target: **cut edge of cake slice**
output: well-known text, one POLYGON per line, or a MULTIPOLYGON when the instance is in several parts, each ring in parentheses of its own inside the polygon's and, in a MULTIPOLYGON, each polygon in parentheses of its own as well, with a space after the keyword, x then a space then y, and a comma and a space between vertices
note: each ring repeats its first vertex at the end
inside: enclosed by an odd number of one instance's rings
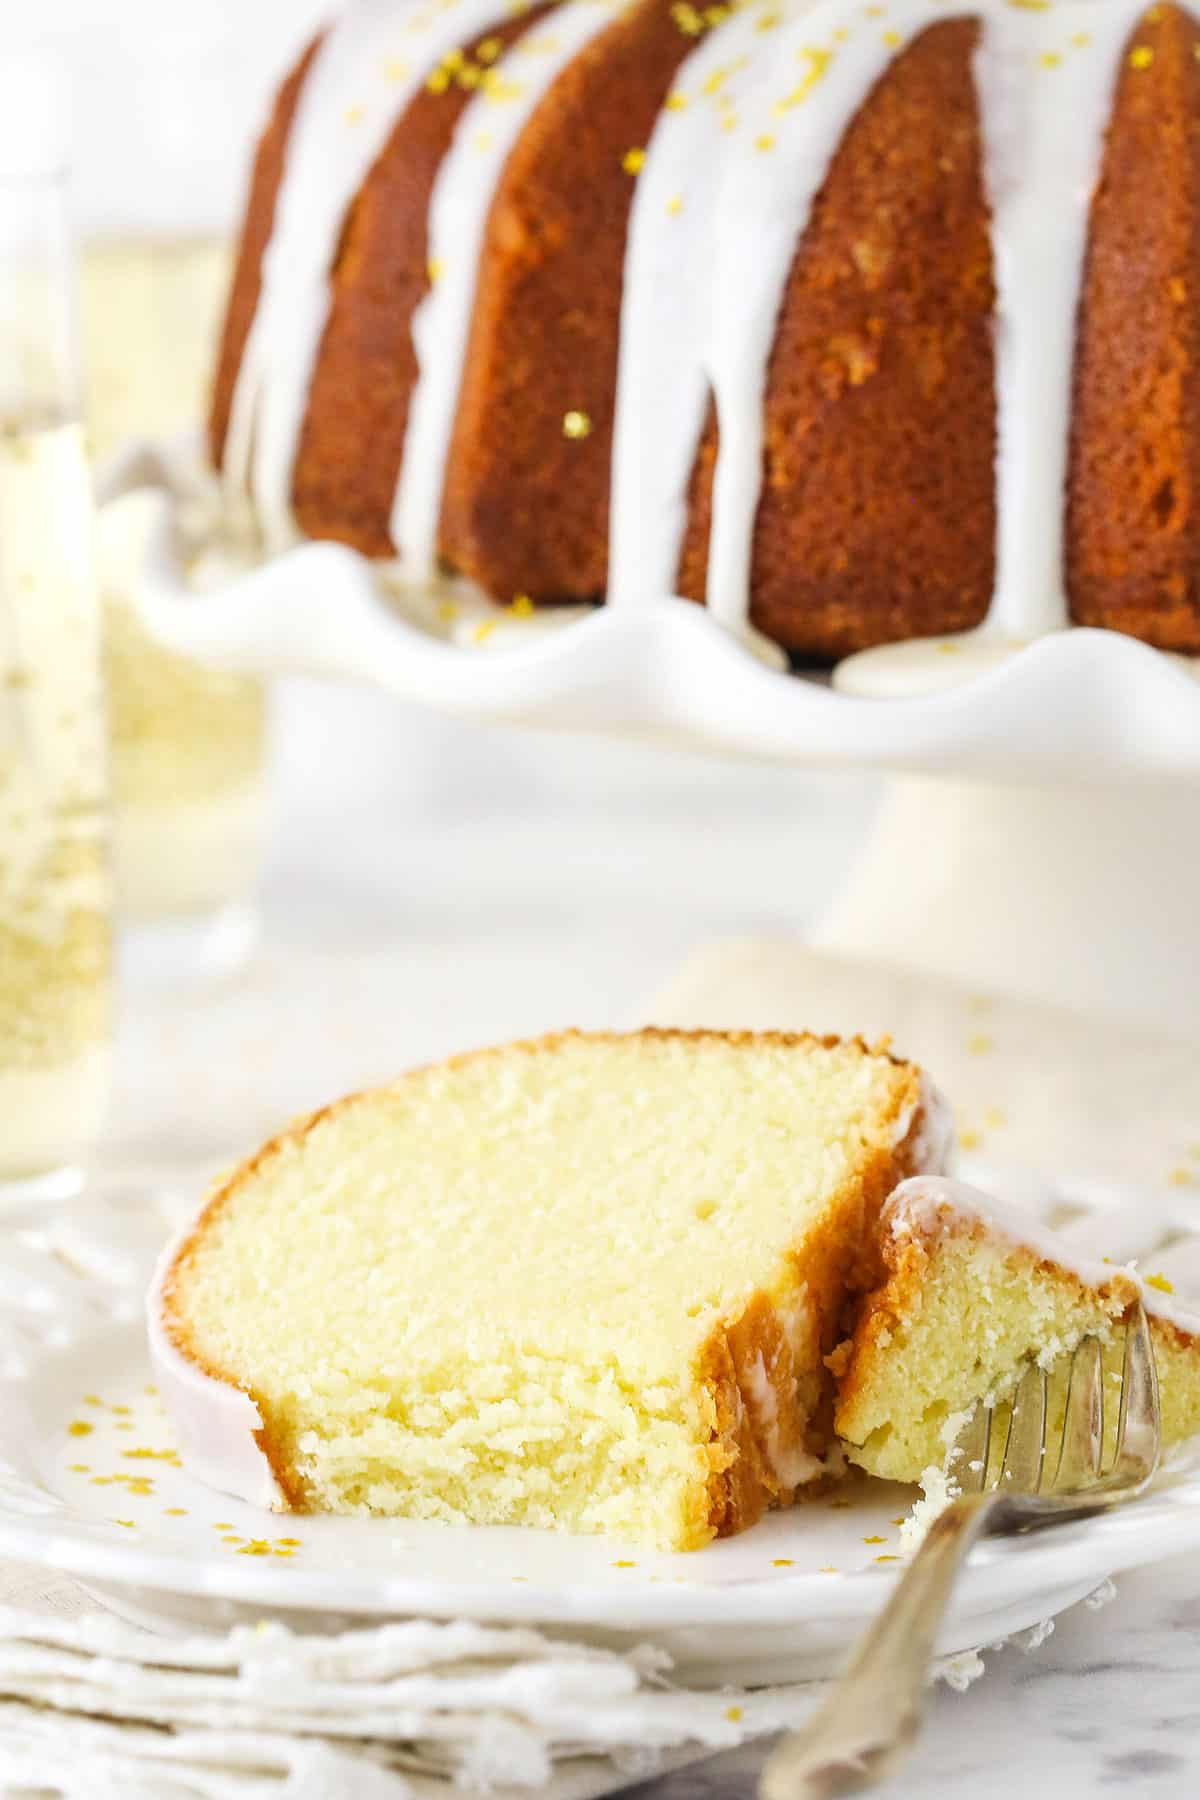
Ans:
POLYGON ((1050 1377, 1047 1439, 1054 1444, 1061 1429, 1070 1355, 1085 1336, 1096 1335, 1103 1345, 1106 1444, 1110 1454, 1115 1443, 1125 1318, 1140 1297, 1149 1317, 1160 1379, 1164 1447, 1200 1434, 1200 1317, 1175 1304, 1163 1278, 1142 1279, 1132 1268, 1078 1255, 1074 1246, 1024 1211, 956 1180, 920 1176, 902 1183, 881 1211, 879 1241, 885 1277, 862 1301, 853 1333, 828 1359, 839 1388, 834 1424, 848 1460, 877 1477, 921 1486, 924 1492, 902 1534, 906 1548, 913 1548, 934 1516, 958 1493, 952 1447, 978 1404, 1004 1404, 1031 1363, 1044 1368, 1050 1377))
MULTIPOLYGON (((568 1033, 456 1057, 298 1120, 223 1181, 162 1260, 147 1304, 151 1351, 163 1400, 178 1429, 185 1463, 207 1484, 280 1511, 340 1511, 598 1531, 665 1549, 691 1549, 742 1530, 822 1480, 832 1443, 833 1382, 825 1360, 844 1331, 850 1298, 875 1276, 875 1226, 884 1201, 904 1176, 941 1169, 953 1138, 947 1110, 920 1070, 862 1042, 779 1033, 644 1031, 625 1035, 568 1033), (597 1269, 598 1313, 589 1320, 586 1278, 575 1270, 572 1326, 530 1301, 531 1341, 510 1345, 518 1309, 496 1283, 445 1359, 395 1324, 404 1261, 385 1222, 404 1216, 415 1243, 435 1193, 455 1215, 455 1261, 472 1268, 473 1204, 496 1205, 495 1225, 526 1233, 533 1262, 539 1235, 559 1231, 572 1170, 579 1180, 577 1262, 597 1255, 596 1190, 610 1214, 613 1254, 643 1258, 625 1277, 597 1269), (376 1353, 365 1382, 350 1368, 343 1288, 360 1266, 363 1331, 396 1358, 376 1353), (687 1296, 689 1258, 697 1268, 687 1322, 652 1324, 656 1292, 687 1296), (291 1330, 291 1311, 316 1333, 281 1371, 270 1368, 275 1340, 291 1330), (573 1331, 594 1363, 579 1380, 569 1365, 573 1331), (312 1235, 319 1280, 285 1228, 312 1235), (447 1167, 425 1189, 419 1145, 447 1167), (688 1348, 676 1372, 659 1340, 688 1348), (597 1160, 623 1187, 596 1188, 597 1160), (400 1200, 375 1167, 398 1170, 400 1200), (643 1313, 650 1350, 632 1342, 643 1313), (371 1311, 376 1285, 387 1304, 371 1311)), ((453 1306, 465 1276, 451 1269, 445 1302, 413 1292, 413 1312, 432 1319, 453 1306)), ((497 1259, 513 1254, 494 1232, 497 1259)))

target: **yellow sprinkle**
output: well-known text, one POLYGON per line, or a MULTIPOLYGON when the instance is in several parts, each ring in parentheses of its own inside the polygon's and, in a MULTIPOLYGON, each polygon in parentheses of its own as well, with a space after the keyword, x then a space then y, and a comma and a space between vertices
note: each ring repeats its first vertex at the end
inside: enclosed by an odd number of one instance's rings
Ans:
POLYGON ((784 1558, 773 1559, 773 1566, 778 1567, 789 1567, 794 1566, 793 1559, 784 1558))
POLYGON ((527 1582, 529 1578, 522 1576, 513 1576, 511 1578, 512 1582, 518 1584, 527 1582))
POLYGON ((622 167, 627 174, 637 174, 644 165, 646 157, 645 149, 640 148, 631 148, 625 152, 622 158, 622 167))
POLYGON ((1051 51, 1042 53, 1038 60, 1041 67, 1049 69, 1061 66, 1062 58, 1060 53, 1051 51))
POLYGON ((221 1537, 222 1543, 232 1546, 238 1546, 243 1542, 242 1538, 236 1534, 228 1534, 221 1537))
POLYGON ((302 1541, 293 1537, 285 1536, 275 1540, 278 1545, 290 1548, 297 1548, 302 1547, 302 1541))
POLYGON ((1008 0, 1008 4, 1017 9, 1035 12, 1046 11, 1050 9, 1050 0, 1008 0))
POLYGON ((1007 1122, 1005 1113, 1000 1109, 993 1106, 985 1110, 983 1117, 984 1125, 989 1129, 995 1130, 1003 1127, 1007 1122))
POLYGON ((686 109, 689 103, 687 95, 679 91, 675 91, 668 95, 664 104, 665 110, 672 111, 681 111, 686 109))
POLYGON ((496 37, 490 37, 483 40, 479 45, 475 53, 478 61, 485 64, 493 63, 501 56, 503 49, 503 41, 496 37))
POLYGON ((1195 1179, 1193 1172, 1183 1167, 1176 1167, 1169 1173, 1168 1180, 1170 1185, 1180 1187, 1191 1186, 1195 1179))
POLYGON ((627 1560, 616 1560, 612 1566, 619 1568, 632 1568, 637 1566, 635 1561, 627 1560))
POLYGON ((497 622, 493 620, 486 620, 476 627, 473 634, 474 643, 483 644, 495 631, 497 622))
POLYGON ((876 1544, 886 1542, 886 1537, 881 1535, 870 1535, 863 1538, 864 1544, 876 1544))
POLYGON ((128 1421, 119 1421, 114 1429, 120 1432, 132 1432, 134 1428, 133 1424, 128 1421))
POLYGON ((763 33, 776 29, 781 23, 781 15, 775 11, 761 15, 756 22, 756 30, 763 33))
POLYGON ((450 74, 445 68, 439 67, 432 70, 426 80, 426 88, 436 94, 446 93, 450 85, 450 74))
POLYGON ((158 1396, 158 1392, 157 1387, 153 1384, 147 1384, 143 1390, 146 1396, 154 1398, 158 1396))
POLYGON ((849 30, 843 27, 834 31, 833 35, 836 42, 844 42, 848 41, 850 35, 849 30))
POLYGON ((114 1519, 112 1522, 124 1528, 131 1529, 136 1528, 134 1520, 124 1519, 114 1519))
POLYGON ((83 1473, 90 1473, 90 1465, 79 1463, 69 1464, 70 1472, 83 1473))
POLYGON ((1073 34, 1070 41, 1073 47, 1078 48, 1084 48, 1089 46, 1092 41, 1090 34, 1086 32, 1078 32, 1073 34))
POLYGON ((703 15, 704 21, 710 28, 714 28, 725 21, 729 16, 731 8, 723 5, 714 5, 706 8, 703 15))
POLYGON ((272 1553, 275 1557, 288 1558, 294 1557, 295 1553, 294 1550, 286 1548, 275 1548, 272 1553))
POLYGON ((461 47, 453 47, 444 54, 442 60, 442 66, 452 71, 456 70, 462 67, 465 61, 465 53, 461 47))
POLYGON ((818 1572, 825 1573, 834 1573, 838 1572, 836 1566, 832 1565, 824 1565, 819 1568, 818 1572))
POLYGON ((763 134, 754 140, 754 147, 758 150, 764 152, 770 151, 774 147, 775 139, 771 134, 763 134))
POLYGON ((263 1555, 270 1554, 272 1548, 266 1539, 250 1539, 242 1547, 238 1553, 246 1555, 263 1555))
POLYGON ((706 96, 718 93, 728 78, 731 71, 727 65, 714 71, 704 82, 702 91, 706 96))
POLYGON ((187 1509, 180 1507, 171 1507, 163 1509, 165 1516, 178 1517, 187 1516, 187 1509))
POLYGON ((1166 1277, 1160 1273, 1146 1275, 1145 1280, 1147 1285, 1167 1294, 1172 1294, 1175 1290, 1172 1282, 1166 1277))
POLYGON ((730 113, 725 115, 721 120, 721 129, 723 132, 730 133, 737 129, 738 121, 736 115, 730 113))
POLYGON ((367 114, 364 105, 356 104, 348 108, 344 116, 347 124, 355 126, 361 123, 367 114))
POLYGON ((589 414, 580 410, 570 410, 563 416, 563 435, 572 440, 583 440, 591 434, 592 424, 589 414))
POLYGON ((704 29, 703 21, 697 9, 686 0, 680 0, 670 8, 670 16, 679 31, 686 36, 700 36, 704 29))
POLYGON ((431 285, 436 283, 440 278, 444 269, 444 265, 442 259, 435 257, 430 257, 427 262, 427 275, 431 285))
POLYGON ((680 195, 674 195, 667 203, 666 209, 668 214, 674 216, 678 215, 683 209, 683 197, 680 195))
POLYGON ((978 1148, 982 1141, 982 1136, 978 1131, 972 1128, 965 1128, 958 1131, 958 1143, 962 1149, 970 1151, 978 1148))
POLYGON ((1135 70, 1143 70, 1149 67, 1153 61, 1154 53, 1153 49, 1147 45, 1137 45, 1131 51, 1129 57, 1130 66, 1135 70))
POLYGON ((880 1554, 873 1559, 877 1563, 885 1563, 899 1560, 898 1556, 894 1554, 880 1554))
POLYGON ((786 111, 803 102, 825 75, 833 59, 833 52, 823 48, 805 47, 797 53, 799 60, 807 64, 806 72, 800 84, 777 104, 776 111, 786 111))
POLYGON ((101 1398, 94 1394, 85 1394, 83 1397, 84 1403, 96 1407, 100 1407, 104 1404, 101 1398))
POLYGON ((1149 8, 1145 16, 1148 22, 1159 24, 1163 18, 1165 9, 1162 4, 1155 4, 1149 8))
POLYGON ((234 1527, 232 1522, 214 1522, 213 1529, 223 1532, 233 1531, 234 1527))
POLYGON ((457 71, 456 78, 459 87, 468 91, 478 88, 481 84, 483 72, 477 65, 467 64, 457 71))
POLYGON ((121 1452, 123 1457, 133 1460, 156 1460, 179 1466, 180 1462, 178 1452, 171 1448, 159 1449, 142 1446, 125 1449, 121 1452))
POLYGON ((532 599, 526 592, 515 595, 511 605, 511 610, 514 616, 525 618, 533 616, 536 610, 532 599))
POLYGON ((115 1416, 126 1417, 131 1414, 131 1408, 126 1405, 113 1405, 110 1409, 115 1416))
POLYGON ((877 19, 885 16, 885 7, 878 5, 868 5, 864 7, 864 16, 871 19, 877 19))
POLYGON ((459 616, 459 607, 455 602, 448 600, 443 600, 438 603, 437 610, 438 618, 445 622, 454 622, 459 616))
POLYGON ((905 1516, 898 1516, 889 1521, 896 1526, 902 1526, 905 1522, 905 1516))
POLYGON ((391 82, 399 82, 405 79, 408 73, 407 65, 397 59, 391 59, 385 63, 384 73, 386 79, 391 82))
POLYGON ((93 1476, 91 1479, 91 1485, 105 1486, 113 1484, 114 1478, 110 1476, 93 1476))
POLYGON ((976 1032, 967 1041, 966 1047, 969 1053, 976 1055, 986 1054, 992 1051, 994 1047, 994 1040, 986 1034, 976 1032))
POLYGON ((85 1437, 93 1432, 94 1428, 92 1424, 83 1420, 75 1420, 70 1423, 67 1429, 69 1436, 77 1438, 85 1437))
POLYGON ((882 41, 887 47, 894 48, 899 47, 902 41, 900 34, 893 30, 888 30, 882 33, 882 41))
POLYGON ((725 1717, 732 1722, 739 1722, 744 1716, 743 1709, 737 1706, 729 1706, 725 1712, 725 1717))

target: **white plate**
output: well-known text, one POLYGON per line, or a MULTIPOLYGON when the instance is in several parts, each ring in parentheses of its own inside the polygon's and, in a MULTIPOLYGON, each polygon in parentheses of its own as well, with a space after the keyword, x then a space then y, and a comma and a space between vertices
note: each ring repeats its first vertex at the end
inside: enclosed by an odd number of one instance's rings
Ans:
POLYGON ((1117 774, 1176 780, 1200 773, 1200 696, 1192 667, 1115 632, 1073 628, 1038 640, 950 687, 903 698, 865 698, 771 667, 700 607, 666 596, 642 607, 600 610, 552 629, 496 621, 502 610, 489 607, 484 642, 453 643, 388 602, 374 564, 338 543, 308 543, 196 594, 178 494, 196 483, 197 458, 192 438, 168 443, 131 443, 105 474, 100 491, 106 502, 134 492, 154 492, 161 502, 137 576, 139 601, 146 624, 165 644, 221 666, 264 675, 303 673, 353 679, 449 712, 520 724, 622 736, 807 766, 884 768, 1011 781, 1052 779, 1070 784, 1117 774))
MULTIPOLYGON (((673 1654, 682 1679, 695 1683, 780 1681, 829 1671, 882 1603, 897 1569, 898 1526, 912 1492, 864 1481, 855 1493, 805 1504, 691 1556, 657 1554, 607 1541, 509 1529, 457 1529, 413 1522, 271 1515, 203 1488, 174 1463, 171 1432, 151 1384, 138 1309, 150 1261, 169 1224, 153 1200, 92 1196, 0 1242, 0 1555, 35 1562, 75 1575, 122 1613, 161 1625, 197 1624, 282 1611, 309 1628, 365 1617, 415 1615, 543 1624, 591 1641, 624 1644, 651 1638, 673 1654)), ((1071 1606, 1111 1574, 1200 1544, 1200 1472, 1169 1477, 1152 1495, 1122 1511, 1027 1542, 983 1546, 971 1561, 940 1648, 947 1652, 985 1644, 1071 1606)))

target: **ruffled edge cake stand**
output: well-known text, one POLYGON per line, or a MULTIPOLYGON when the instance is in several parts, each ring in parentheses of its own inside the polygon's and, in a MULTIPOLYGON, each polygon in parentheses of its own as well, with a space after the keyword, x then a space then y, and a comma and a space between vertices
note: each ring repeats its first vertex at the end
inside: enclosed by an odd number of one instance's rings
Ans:
POLYGON ((138 600, 147 627, 169 647, 228 669, 264 676, 303 674, 360 681, 424 706, 493 722, 620 737, 818 770, 886 770, 892 779, 870 841, 816 936, 823 947, 1193 1035, 1200 1017, 1200 958, 1194 952, 1200 905, 1200 858, 1195 821, 1200 762, 1200 691, 1193 666, 1114 633, 1074 628, 983 658, 961 641, 943 649, 945 671, 929 682, 929 658, 892 660, 884 684, 869 666, 844 665, 830 678, 788 672, 732 635, 701 608, 666 596, 639 608, 601 609, 556 625, 485 616, 455 641, 390 598, 374 564, 336 543, 308 543, 197 593, 180 524, 180 470, 196 459, 195 440, 130 445, 101 481, 101 503, 146 490, 157 496, 138 600))

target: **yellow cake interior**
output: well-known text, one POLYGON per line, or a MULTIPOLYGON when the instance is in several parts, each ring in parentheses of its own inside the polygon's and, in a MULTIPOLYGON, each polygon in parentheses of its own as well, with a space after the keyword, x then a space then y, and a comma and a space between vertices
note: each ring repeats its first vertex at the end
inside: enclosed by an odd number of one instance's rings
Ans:
MULTIPOLYGON (((1034 1242, 999 1231, 970 1211, 957 1212, 952 1203, 907 1214, 902 1194, 885 1209, 881 1230, 888 1277, 866 1301, 853 1336, 831 1359, 840 1384, 835 1426, 850 1460, 875 1475, 902 1482, 925 1482, 946 1468, 951 1445, 978 1402, 1003 1402, 1032 1362, 1049 1372, 1048 1443, 1057 1443, 1063 1418, 1070 1354, 1087 1334, 1098 1336, 1104 1347, 1106 1449, 1114 1450, 1123 1355, 1123 1322, 1140 1289, 1128 1272, 1112 1265, 1089 1270, 1072 1267, 1065 1244, 1059 1261, 1029 1223, 1034 1242)), ((1150 1313, 1160 1380, 1164 1444, 1200 1433, 1200 1345, 1168 1318, 1150 1313)))
POLYGON ((904 1162, 904 1145, 921 1106, 918 1071, 861 1047, 799 1038, 643 1033, 621 1038, 571 1035, 459 1059, 342 1103, 285 1133, 219 1190, 173 1267, 164 1289, 164 1320, 173 1342, 206 1371, 243 1387, 259 1403, 267 1452, 294 1507, 604 1532, 662 1547, 692 1548, 732 1525, 713 1507, 716 1487, 755 1436, 772 1504, 791 1497, 826 1441, 830 1379, 821 1358, 834 1344, 851 1269, 845 1246, 861 1246, 904 1162), (780 1449, 778 1414, 794 1411, 800 1433, 780 1449))

